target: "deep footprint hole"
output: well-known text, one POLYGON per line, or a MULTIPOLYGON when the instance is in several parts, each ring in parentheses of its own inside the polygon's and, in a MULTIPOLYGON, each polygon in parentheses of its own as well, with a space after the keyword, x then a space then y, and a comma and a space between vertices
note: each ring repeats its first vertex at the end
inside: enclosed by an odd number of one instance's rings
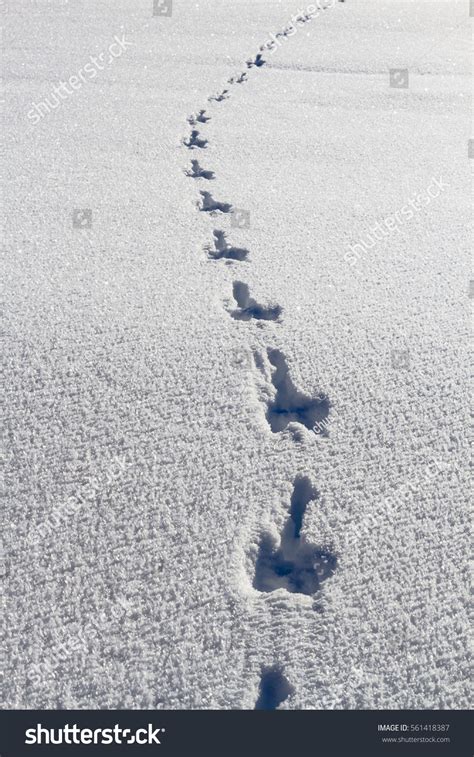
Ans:
POLYGON ((255 710, 275 710, 294 693, 294 689, 283 674, 282 670, 276 667, 266 668, 262 670, 259 689, 259 695, 255 706, 255 710))
POLYGON ((213 171, 203 169, 200 165, 198 160, 194 159, 191 162, 191 169, 186 171, 186 175, 193 178, 202 178, 206 180, 215 180, 215 175, 213 171))
POLYGON ((290 377, 286 359, 282 352, 276 349, 268 351, 268 358, 274 369, 271 382, 276 390, 275 398, 268 404, 267 419, 273 433, 277 433, 285 430, 289 423, 294 422, 300 423, 313 432, 325 436, 329 435, 327 430, 330 405, 328 398, 324 396, 312 398, 297 390, 290 377))
POLYGON ((201 199, 199 206, 199 209, 203 212, 208 212, 213 213, 217 212, 228 213, 232 211, 232 205, 229 203, 224 203, 216 200, 212 197, 211 193, 203 190, 200 191, 201 199))
POLYGON ((240 281, 236 281, 233 285, 233 295, 239 308, 231 312, 231 316, 236 320, 249 321, 253 319, 258 320, 275 321, 279 319, 283 310, 279 305, 266 307, 261 305, 251 298, 248 285, 240 281))
POLYGON ((202 149, 206 149, 208 144, 208 140, 199 136, 199 130, 193 129, 190 136, 187 140, 183 140, 185 146, 186 146, 190 149, 198 148, 202 149))
POLYGON ((289 516, 282 531, 279 548, 277 547, 272 535, 266 532, 262 534, 256 561, 253 585, 256 590, 267 593, 280 589, 293 593, 312 595, 321 589, 321 584, 335 572, 337 565, 337 557, 329 550, 309 543, 300 535, 308 504, 317 500, 320 495, 307 477, 301 476, 296 478, 290 504, 289 516))
POLYGON ((214 260, 225 259, 231 261, 235 261, 242 262, 248 259, 249 252, 247 249, 234 247, 227 243, 225 232, 218 230, 214 230, 213 235, 214 249, 208 247, 207 250, 209 257, 214 260))

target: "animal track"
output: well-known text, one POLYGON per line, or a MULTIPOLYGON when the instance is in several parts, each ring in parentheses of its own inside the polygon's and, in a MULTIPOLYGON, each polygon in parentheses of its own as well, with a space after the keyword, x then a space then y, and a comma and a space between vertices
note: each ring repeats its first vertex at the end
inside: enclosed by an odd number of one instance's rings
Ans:
POLYGON ((198 148, 205 149, 208 144, 208 139, 200 138, 198 130, 193 129, 190 136, 188 140, 184 139, 183 141, 184 145, 191 149, 198 148))
POLYGON ((228 213, 232 211, 232 205, 228 203, 223 203, 215 200, 209 192, 201 190, 200 192, 202 199, 200 203, 198 201, 198 206, 201 211, 206 212, 213 213, 217 212, 228 213))
POLYGON ((289 516, 282 533, 278 549, 270 533, 263 533, 256 562, 253 587, 262 592, 271 592, 282 588, 291 593, 311 595, 317 592, 323 582, 333 574, 337 566, 337 559, 329 550, 320 548, 306 542, 305 538, 301 536, 303 521, 308 504, 318 498, 318 494, 307 477, 297 477, 294 484, 289 516))
POLYGON ((206 250, 211 258, 215 260, 224 259, 242 262, 246 260, 249 254, 249 251, 243 248, 237 248, 229 245, 226 240, 225 233, 219 230, 214 230, 213 234, 214 238, 214 250, 207 246, 206 250))
POLYGON ((250 59, 247 62, 247 66, 248 68, 257 67, 262 67, 265 63, 266 62, 263 58, 261 54, 262 53, 258 53, 255 58, 254 60, 250 59))
POLYGON ((210 96, 208 99, 209 102, 215 101, 216 102, 221 102, 228 98, 229 96, 229 90, 225 89, 223 92, 217 95, 210 96))
POLYGON ((295 691, 279 668, 275 666, 271 668, 266 668, 262 670, 259 690, 259 696, 255 705, 255 710, 276 710, 280 704, 288 698, 295 691))
POLYGON ((285 430, 289 423, 294 422, 302 424, 308 429, 324 436, 329 435, 323 422, 328 418, 330 407, 329 400, 325 396, 314 399, 297 390, 289 375, 289 371, 284 354, 276 349, 268 350, 268 358, 274 369, 272 377, 272 383, 276 391, 273 401, 269 402, 266 416, 271 429, 275 433, 285 430))
POLYGON ((244 72, 240 74, 240 75, 232 77, 228 80, 228 83, 233 84, 237 83, 238 84, 246 82, 248 78, 248 76, 246 72, 244 72))
MULTIPOLYGON (((279 541, 269 533, 262 533, 255 564, 253 587, 261 592, 271 592, 282 588, 289 592, 310 595, 318 592, 323 582, 333 574, 337 566, 337 558, 328 549, 309 544, 301 533, 308 504, 319 497, 308 478, 299 476, 295 479, 288 516, 279 541)), ((266 417, 273 433, 282 432, 292 423, 298 423, 324 436, 328 435, 326 428, 330 407, 329 399, 323 395, 314 399, 298 390, 291 380, 285 356, 280 350, 266 350, 272 369, 271 382, 275 390, 267 401, 266 417)), ((262 668, 258 698, 255 705, 255 710, 276 710, 294 691, 280 666, 262 668)), ((236 280, 233 285, 233 294, 238 307, 229 313, 236 320, 278 321, 283 309, 277 305, 263 306, 251 298, 248 285, 236 280)), ((227 241, 225 231, 214 229, 212 243, 204 248, 211 260, 224 260, 229 263, 247 261, 250 252, 246 249, 231 246, 227 241)), ((195 127, 199 124, 206 124, 210 119, 203 108, 187 118, 191 131, 189 139, 183 139, 183 144, 190 149, 206 149, 209 143, 195 127)), ((294 24, 275 34, 272 40, 261 46, 255 57, 246 61, 247 69, 260 68, 266 64, 262 54, 282 44, 276 38, 286 38, 294 34, 294 24)), ((233 212, 232 204, 216 201, 209 192, 200 191, 201 198, 197 204, 198 210, 212 214, 233 212)), ((202 168, 198 160, 191 160, 191 168, 184 171, 189 178, 215 180, 214 172, 202 168)), ((247 82, 250 74, 245 71, 227 79, 229 86, 247 82)), ((207 102, 222 102, 231 96, 228 88, 220 93, 209 97, 207 102)), ((259 370, 265 371, 264 357, 255 353, 255 364, 259 370)), ((300 12, 296 18, 304 22, 314 17, 300 12)))
POLYGON ((205 115, 206 111, 204 110, 200 110, 198 114, 194 114, 188 117, 188 122, 191 126, 195 126, 197 122, 202 123, 206 123, 211 120, 210 118, 205 115))
POLYGON ((201 167, 198 160, 191 160, 191 170, 188 170, 185 172, 187 176, 194 178, 202 178, 207 180, 211 180, 215 179, 215 175, 213 171, 205 170, 201 167))
POLYGON ((248 285, 237 280, 233 285, 233 295, 239 308, 231 312, 231 316, 237 320, 248 321, 252 319, 261 320, 278 320, 282 312, 282 308, 278 305, 270 307, 265 307, 259 304, 253 299, 250 296, 248 285))

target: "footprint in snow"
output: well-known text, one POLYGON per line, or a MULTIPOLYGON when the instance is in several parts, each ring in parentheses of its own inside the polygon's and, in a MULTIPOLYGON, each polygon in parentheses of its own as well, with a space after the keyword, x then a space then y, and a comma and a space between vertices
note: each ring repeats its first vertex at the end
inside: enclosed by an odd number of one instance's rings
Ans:
POLYGON ((303 425, 308 429, 324 436, 329 435, 326 428, 330 407, 329 399, 324 396, 313 398, 305 394, 297 389, 291 379, 285 356, 280 350, 270 349, 267 354, 270 363, 273 368, 272 379, 271 379, 275 392, 273 400, 268 401, 266 417, 273 433, 284 431, 290 423, 295 422, 303 425))
POLYGON ((247 66, 248 68, 257 67, 262 67, 265 63, 266 62, 263 58, 261 54, 262 53, 258 53, 254 60, 250 59, 247 62, 247 66))
POLYGON ((249 253, 249 251, 243 248, 237 248, 232 246, 227 243, 225 233, 219 230, 214 230, 213 234, 214 240, 213 238, 214 250, 210 245, 205 249, 211 259, 216 260, 225 259, 229 261, 237 261, 241 262, 247 260, 249 253))
POLYGON ((300 476, 296 478, 291 499, 289 517, 284 527, 278 548, 271 534, 265 532, 262 536, 255 565, 253 587, 259 591, 268 593, 280 589, 293 593, 312 595, 318 591, 324 581, 333 575, 337 566, 337 558, 328 548, 321 548, 307 542, 301 533, 305 514, 308 504, 318 498, 318 494, 307 477, 300 476))
POLYGON ((244 72, 239 75, 234 77, 231 77, 228 81, 228 83, 233 84, 237 83, 238 84, 246 82, 248 77, 246 72, 244 72))
POLYGON ((215 180, 215 175, 213 171, 205 170, 199 164, 198 160, 191 160, 191 169, 187 169, 185 172, 187 176, 194 178, 202 178, 208 180, 215 180))
POLYGON ((225 213, 230 213, 232 209, 232 205, 228 203, 223 203, 215 200, 209 192, 201 190, 200 193, 202 199, 198 203, 198 207, 200 211, 204 212, 208 212, 214 214, 218 212, 225 213))
POLYGON ((213 101, 217 102, 221 102, 229 98, 229 90, 225 89, 223 92, 217 95, 210 96, 208 99, 209 102, 213 102, 213 101))
POLYGON ((253 319, 257 320, 274 321, 278 320, 282 312, 282 308, 278 305, 266 307, 259 304, 250 296, 248 285, 237 280, 233 285, 233 295, 239 307, 231 312, 231 317, 237 320, 248 321, 253 319))
POLYGON ((200 137, 197 130, 193 129, 189 138, 183 140, 184 145, 188 147, 189 149, 193 149, 197 148, 206 149, 208 144, 208 140, 200 137))
POLYGON ((259 689, 259 695, 255 706, 255 710, 276 710, 282 702, 284 702, 294 691, 293 687, 291 686, 280 668, 275 666, 270 668, 263 668, 261 675, 259 689))
POLYGON ((200 110, 198 114, 194 114, 188 117, 188 122, 191 126, 195 126, 198 123, 206 123, 211 120, 210 118, 205 115, 206 111, 204 110, 200 110))

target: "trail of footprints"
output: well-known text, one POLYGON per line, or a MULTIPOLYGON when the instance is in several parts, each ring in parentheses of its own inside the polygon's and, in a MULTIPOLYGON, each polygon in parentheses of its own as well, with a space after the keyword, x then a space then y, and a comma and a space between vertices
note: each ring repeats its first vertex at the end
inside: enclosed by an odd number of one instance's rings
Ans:
MULTIPOLYGON (((317 501, 319 495, 308 477, 299 475, 295 478, 286 521, 279 540, 269 531, 262 531, 254 565, 253 588, 266 594, 279 590, 311 596, 319 592, 324 581, 333 575, 337 567, 337 557, 329 548, 316 545, 307 540, 304 533, 304 519, 308 506, 317 501)), ((268 348, 266 356, 255 354, 255 364, 264 374, 265 356, 270 367, 271 383, 265 396, 266 418, 272 434, 287 432, 298 440, 301 425, 323 437, 328 436, 327 422, 331 404, 326 396, 311 397, 298 389, 292 380, 285 355, 278 349, 268 348)), ((238 321, 253 322, 261 326, 264 321, 282 322, 283 310, 278 304, 260 304, 250 294, 249 286, 239 279, 235 279, 232 290, 235 306, 227 309, 231 318, 238 321)), ((274 710, 294 692, 280 666, 262 668, 259 692, 254 709, 274 710)), ((212 240, 204 249, 209 261, 224 261, 228 266, 249 262, 249 250, 233 246, 222 229, 212 229, 212 240)), ((200 128, 211 120, 205 108, 187 118, 191 130, 189 137, 183 139, 183 145, 191 151, 206 150, 210 142, 201 133, 200 128)), ((233 204, 215 199, 211 192, 200 188, 196 204, 198 211, 214 217, 233 213, 233 204)), ((277 42, 269 41, 260 47, 259 52, 246 62, 247 70, 229 78, 227 84, 232 85, 247 83, 249 70, 260 69, 265 66, 264 52, 275 47, 277 42)), ((215 181, 214 171, 202 166, 198 159, 192 158, 190 168, 185 169, 185 175, 199 182, 215 181)), ((208 98, 208 103, 221 103, 230 97, 231 91, 227 88, 208 98)), ((276 38, 290 36, 291 26, 277 33, 276 38)), ((300 13, 299 21, 304 24, 313 17, 300 13)))

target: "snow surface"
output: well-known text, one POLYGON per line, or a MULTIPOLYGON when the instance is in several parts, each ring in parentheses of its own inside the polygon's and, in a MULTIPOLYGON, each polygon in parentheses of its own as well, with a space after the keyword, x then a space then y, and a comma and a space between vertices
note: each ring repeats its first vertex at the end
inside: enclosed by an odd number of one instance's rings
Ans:
POLYGON ((470 22, 466 0, 351 0, 334 5, 283 39, 277 51, 259 50, 299 9, 286 0, 175 0, 171 18, 152 17, 151 0, 9 0, 5 7, 6 245, 6 481, 9 498, 4 562, 8 605, 6 707, 25 708, 459 708, 468 706, 467 605, 468 524, 466 454, 469 246, 470 22), (35 124, 29 110, 111 44, 117 34, 134 43, 35 124), (369 249, 351 247, 367 239, 372 225, 398 214, 389 231, 369 249), (442 184, 437 196, 411 215, 399 215, 416 194, 426 200, 434 179, 442 184), (389 87, 389 68, 409 69, 409 88, 389 87), (73 228, 73 212, 91 209, 92 227, 73 228), (202 109, 212 120, 188 124, 202 109), (195 177, 202 168, 216 178, 195 177))

